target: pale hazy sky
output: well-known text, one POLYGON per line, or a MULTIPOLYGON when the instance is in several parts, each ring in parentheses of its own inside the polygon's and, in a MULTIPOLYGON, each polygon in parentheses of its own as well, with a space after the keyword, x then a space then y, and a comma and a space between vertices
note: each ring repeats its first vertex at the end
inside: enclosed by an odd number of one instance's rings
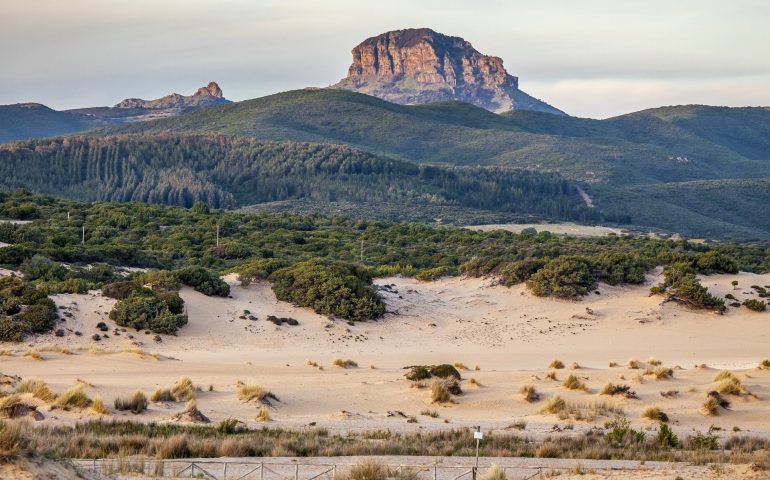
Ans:
POLYGON ((694 103, 736 106, 770 105, 770 0, 583 0, 565 1, 331 0, 3 0, 0 15, 0 104, 36 101, 58 109, 115 104, 124 97, 156 98, 173 91, 188 95, 211 80, 217 80, 228 99, 243 100, 290 89, 333 84, 346 74, 351 48, 367 37, 398 28, 427 27, 446 34, 464 37, 481 52, 502 57, 509 72, 519 77, 521 89, 574 115, 602 118, 654 106, 694 103))

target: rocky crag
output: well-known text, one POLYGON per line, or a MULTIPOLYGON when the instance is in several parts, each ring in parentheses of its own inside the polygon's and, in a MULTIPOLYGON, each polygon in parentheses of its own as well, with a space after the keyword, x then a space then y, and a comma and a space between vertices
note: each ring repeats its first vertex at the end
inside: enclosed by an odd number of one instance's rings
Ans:
POLYGON ((500 112, 517 109, 539 111, 564 115, 562 111, 519 90, 518 78, 506 72, 501 58, 480 53, 467 41, 459 37, 447 36, 426 28, 390 31, 365 40, 352 50, 353 62, 346 76, 332 88, 351 90, 378 97, 391 102, 402 104, 417 104, 442 101, 457 100, 473 104, 494 112, 500 112))

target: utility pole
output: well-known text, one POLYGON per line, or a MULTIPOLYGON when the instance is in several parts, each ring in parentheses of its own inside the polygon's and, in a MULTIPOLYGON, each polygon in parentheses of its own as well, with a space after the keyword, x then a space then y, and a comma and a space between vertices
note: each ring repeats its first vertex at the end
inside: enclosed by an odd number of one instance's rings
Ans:
POLYGON ((217 222, 216 229, 216 246, 219 247, 220 228, 220 226, 219 222, 217 222))
POLYGON ((362 237, 360 245, 360 263, 363 264, 363 257, 364 241, 362 237))
POLYGON ((82 243, 84 246, 85 242, 85 224, 83 224, 82 229, 82 243))

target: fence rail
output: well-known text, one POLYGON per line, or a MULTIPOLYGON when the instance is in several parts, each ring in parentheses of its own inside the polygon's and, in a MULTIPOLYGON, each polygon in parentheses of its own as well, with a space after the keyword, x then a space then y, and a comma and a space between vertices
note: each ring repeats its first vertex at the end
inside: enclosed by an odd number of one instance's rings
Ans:
MULTIPOLYGON (((230 460, 166 460, 127 458, 119 459, 73 459, 72 463, 80 469, 104 475, 125 474, 148 478, 200 478, 218 480, 335 480, 348 473, 356 463, 312 463, 294 462, 288 463, 230 460)), ((489 467, 477 467, 465 465, 422 464, 424 465, 382 463, 389 471, 415 479, 426 480, 475 480, 478 473, 484 473, 489 467)), ((531 479, 553 471, 564 471, 575 467, 559 466, 521 465, 514 466, 498 465, 505 471, 507 478, 531 479)))

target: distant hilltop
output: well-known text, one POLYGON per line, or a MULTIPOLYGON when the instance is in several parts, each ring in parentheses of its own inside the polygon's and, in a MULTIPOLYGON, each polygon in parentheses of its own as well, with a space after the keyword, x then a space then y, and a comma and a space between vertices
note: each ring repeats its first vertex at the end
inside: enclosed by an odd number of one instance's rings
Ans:
POLYGON ((482 54, 463 38, 444 35, 427 28, 391 31, 366 39, 352 50, 353 62, 346 77, 336 84, 334 88, 350 90, 378 97, 391 102, 402 104, 414 104, 455 100, 470 103, 494 112, 514 110, 529 110, 560 114, 564 112, 519 90, 518 78, 506 72, 501 58, 482 54))
POLYGON ((196 108, 220 105, 232 102, 224 98, 222 90, 216 82, 212 81, 206 86, 200 88, 192 95, 188 96, 184 96, 177 93, 173 93, 158 99, 152 100, 146 100, 135 98, 124 99, 113 108, 128 108, 157 109, 180 108, 196 108))

